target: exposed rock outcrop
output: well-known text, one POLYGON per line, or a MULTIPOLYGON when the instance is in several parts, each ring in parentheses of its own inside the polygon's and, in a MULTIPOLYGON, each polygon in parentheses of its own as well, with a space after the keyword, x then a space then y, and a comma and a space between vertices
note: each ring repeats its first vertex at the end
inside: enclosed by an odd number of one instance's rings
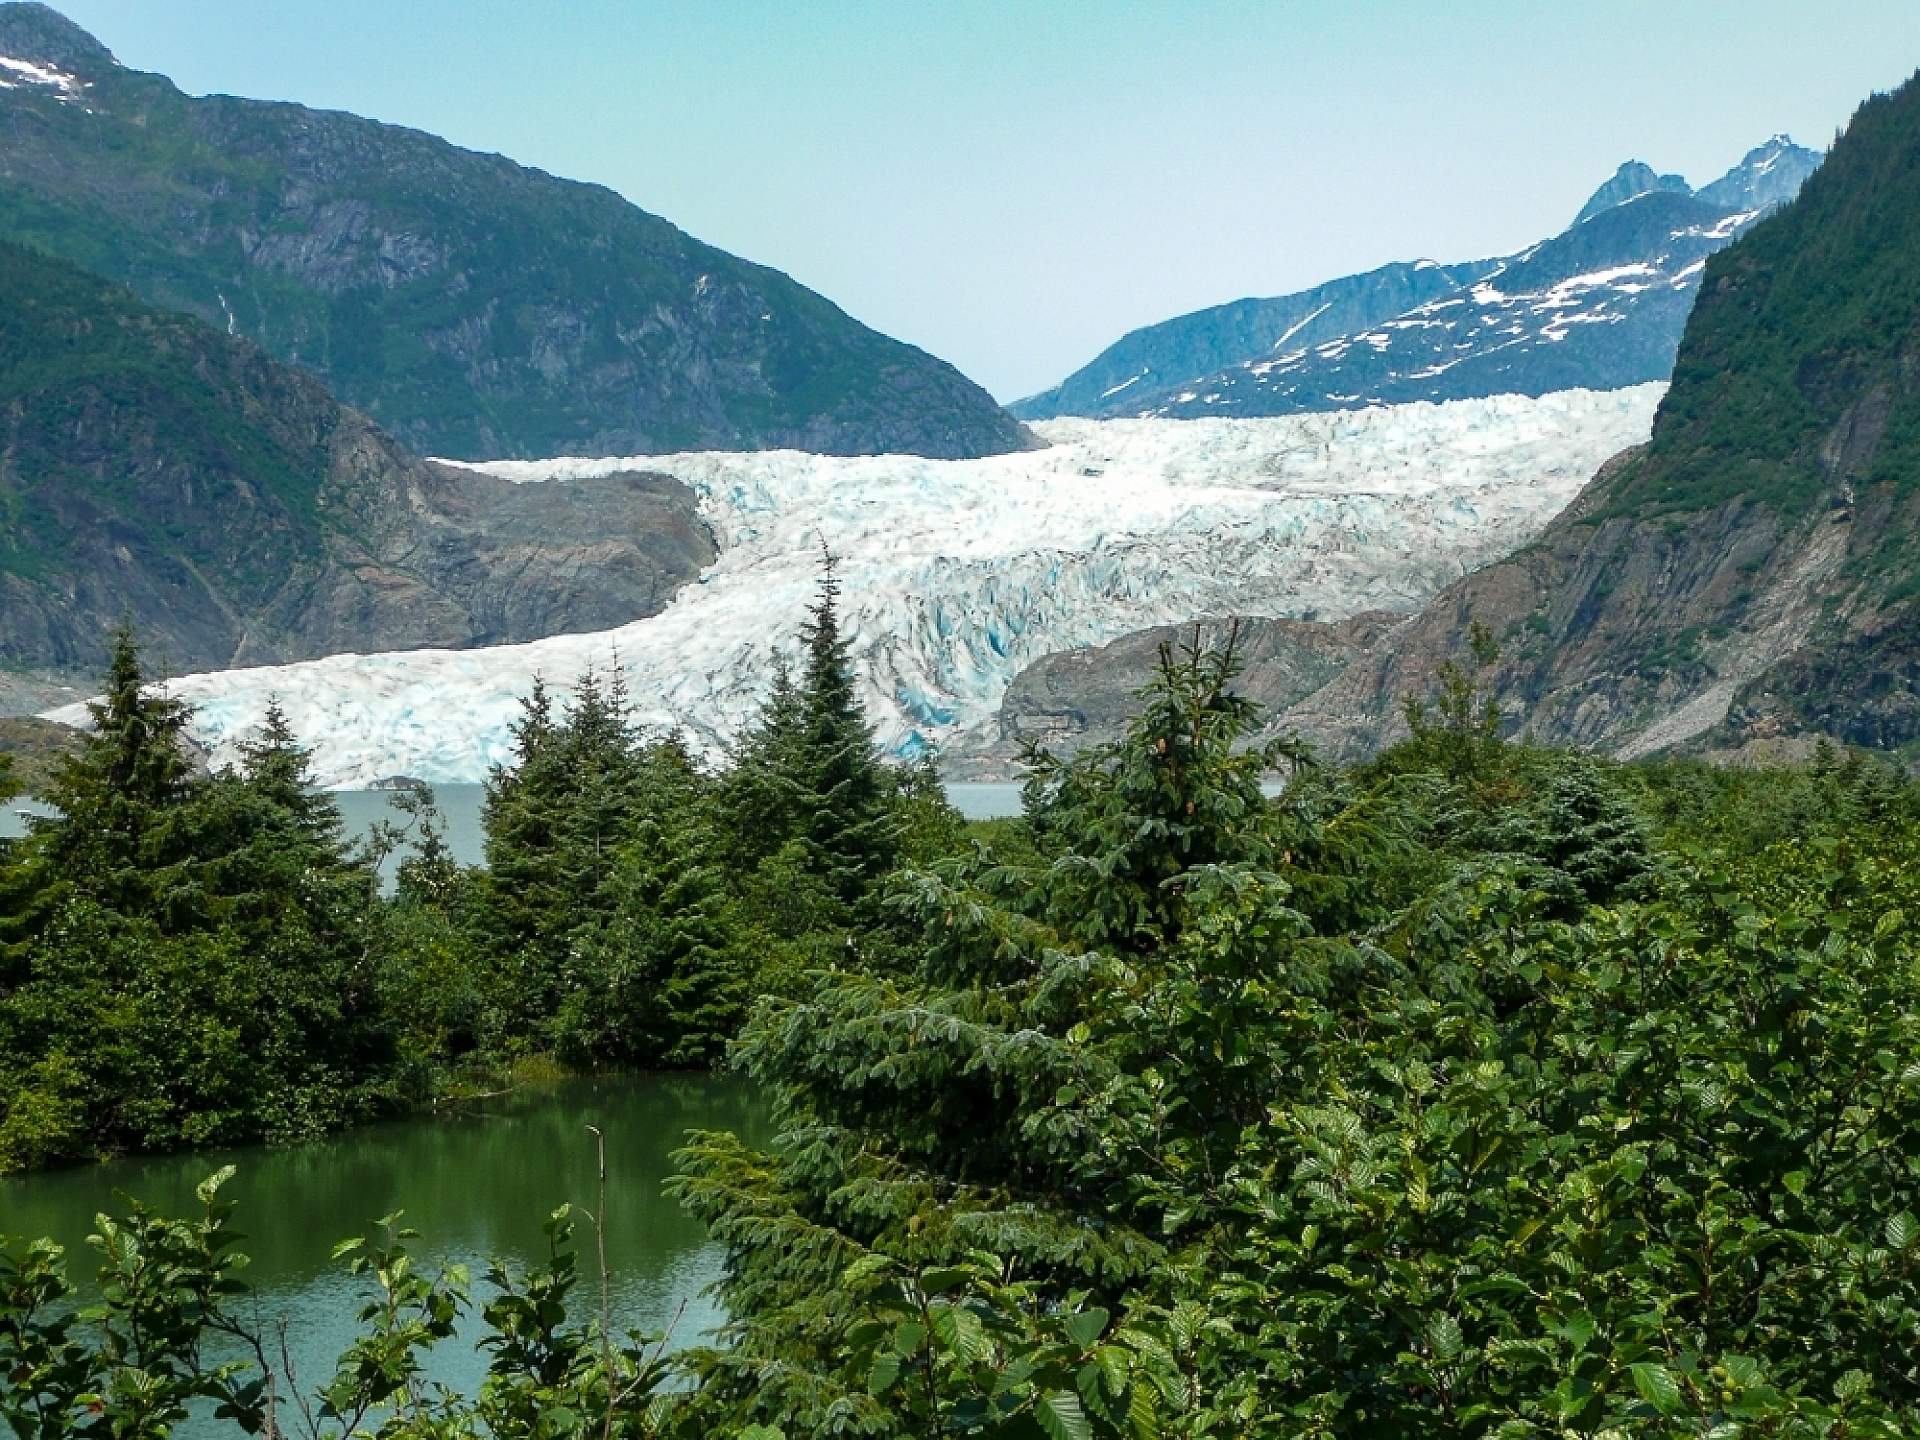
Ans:
POLYGON ((1920 741, 1920 249, 1920 80, 1867 103, 1798 199, 1710 261, 1649 446, 1611 462, 1536 544, 1451 586, 1415 620, 1284 717, 1339 754, 1359 754, 1394 738, 1403 697, 1430 692, 1439 662, 1463 653, 1470 622, 1489 625, 1504 651, 1489 679, 1516 731, 1630 757, 1680 747, 1730 748, 1815 734, 1895 750, 1920 741))
POLYGON ((492 644, 614 626, 656 612, 716 554, 689 488, 668 476, 623 473, 562 485, 529 486, 421 461, 310 377, 273 361, 252 344, 163 311, 50 257, 0 244, 0 668, 36 672, 33 693, 60 678, 93 676, 109 627, 130 621, 163 668, 179 671, 283 661, 351 650, 492 644))
POLYGON ((1233 688, 1275 714, 1320 689, 1407 617, 1372 610, 1339 622, 1255 618, 1154 627, 1101 646, 1053 654, 1018 673, 1000 707, 998 733, 990 742, 943 755, 944 768, 958 777, 1012 775, 1025 744, 1035 742, 1060 755, 1118 738, 1140 707, 1140 692, 1151 680, 1163 646, 1220 645, 1232 630, 1241 672, 1233 688))

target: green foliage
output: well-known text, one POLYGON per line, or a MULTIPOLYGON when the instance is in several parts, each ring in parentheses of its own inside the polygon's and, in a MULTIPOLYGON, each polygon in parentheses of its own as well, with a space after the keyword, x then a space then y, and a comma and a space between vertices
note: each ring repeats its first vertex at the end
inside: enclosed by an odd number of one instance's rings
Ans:
POLYGON ((578 1274, 571 1209, 557 1210, 544 1225, 550 1254, 544 1264, 521 1275, 496 1262, 485 1275, 486 1299, 478 1301, 464 1266, 430 1275, 418 1267, 407 1245, 418 1236, 392 1214, 333 1250, 362 1294, 359 1334, 339 1358, 333 1375, 307 1391, 287 1369, 276 1336, 262 1324, 243 1277, 247 1263, 231 1225, 232 1204, 218 1198, 231 1166, 198 1187, 202 1211, 189 1221, 165 1220, 137 1206, 125 1217, 98 1216, 96 1303, 78 1309, 59 1246, 0 1242, 0 1415, 21 1437, 162 1440, 195 1410, 247 1434, 428 1440, 467 1435, 644 1440, 665 1435, 664 1337, 615 1333, 604 1300, 596 1313, 576 1319, 578 1274), (459 1396, 423 1380, 424 1363, 477 1308, 487 1372, 477 1395, 459 1396), (214 1344, 245 1357, 214 1365, 205 1357, 214 1344))
POLYGON ((877 883, 897 863, 905 834, 930 854, 958 841, 958 821, 928 774, 896 775, 883 766, 855 695, 830 566, 802 633, 808 660, 798 684, 782 671, 758 721, 719 776, 701 771, 678 738, 635 735, 622 685, 585 676, 563 716, 537 683, 515 728, 515 763, 495 771, 485 804, 489 868, 474 878, 469 927, 478 947, 495 954, 484 1046, 499 1051, 543 1049, 586 1067, 715 1064, 755 992, 781 988, 809 961, 846 952, 862 919, 871 920, 877 883))
POLYGON ((695 1353, 695 1412, 716 1434, 753 1423, 805 1433, 1158 1434, 1190 1436, 1903 1435, 1920 1423, 1920 1381, 1903 1352, 1920 1324, 1912 1203, 1920 1145, 1920 1030, 1911 909, 1920 856, 1904 824, 1862 823, 1848 840, 1764 851, 1736 870, 1658 852, 1640 773, 1496 742, 1467 683, 1428 734, 1354 776, 1301 771, 1279 804, 1262 803, 1256 780, 1273 757, 1243 748, 1257 718, 1226 689, 1230 656, 1167 656, 1137 726, 1117 745, 1039 769, 1026 820, 1040 858, 1010 866, 985 853, 903 879, 893 902, 924 927, 907 969, 819 971, 804 994, 758 1008, 738 1055, 775 1096, 786 1132, 768 1153, 702 1135, 684 1153, 680 1196, 729 1248, 727 1344, 695 1353))
POLYGON ((801 629, 804 667, 798 682, 782 667, 757 724, 742 738, 717 798, 734 839, 733 860, 743 868, 775 861, 782 870, 803 870, 824 903, 809 928, 874 920, 871 902, 878 881, 901 860, 904 828, 911 820, 922 844, 939 841, 953 814, 919 772, 902 777, 881 766, 871 728, 857 700, 849 643, 841 631, 833 558, 825 555, 819 593, 801 629))
POLYGON ((481 927, 488 946, 501 954, 496 997, 508 1035, 528 1037, 561 1005, 573 930, 585 919, 608 908, 604 889, 612 873, 616 847, 638 804, 642 765, 621 693, 609 694, 595 674, 584 675, 565 715, 556 716, 544 686, 537 682, 514 729, 515 764, 496 769, 488 784, 484 814, 488 867, 477 888, 481 927))
POLYGON ((1436 771, 1455 781, 1475 778, 1500 754, 1501 715, 1496 694, 1481 686, 1480 675, 1498 662, 1500 651, 1491 631, 1481 621, 1472 622, 1468 636, 1473 669, 1449 658, 1439 666, 1440 693, 1432 703, 1410 694, 1405 701, 1405 717, 1411 738, 1404 743, 1407 768, 1436 771))
POLYGON ((469 876, 405 874, 395 912, 393 992, 397 998, 431 974, 437 993, 407 1022, 414 1051, 506 1059, 536 1051, 584 1068, 717 1064, 755 994, 787 989, 807 966, 847 957, 856 945, 871 960, 898 944, 899 933, 876 905, 881 882, 909 853, 933 859, 960 845, 960 823, 929 767, 902 772, 883 765, 856 697, 830 563, 801 633, 807 659, 798 680, 782 670, 760 715, 719 774, 700 768, 677 736, 636 733, 621 679, 585 675, 562 709, 537 681, 514 727, 515 755, 490 778, 485 809, 488 867, 469 876), (464 969, 443 937, 450 926, 475 960, 464 969))
POLYGON ((1758 768, 1715 767, 1696 760, 1678 760, 1632 767, 1637 803, 1675 848, 1745 859, 1784 841, 1822 836, 1836 839, 1920 822, 1920 791, 1891 759, 1837 746, 1823 739, 1807 765, 1758 768))
POLYGON ((1272 866, 1283 862, 1258 784, 1271 756, 1239 749, 1252 709, 1228 689, 1233 667, 1216 655, 1167 656, 1145 713, 1126 742, 1042 767, 1032 824, 1051 844, 1090 835, 1094 844, 1015 870, 983 852, 901 880, 893 906, 922 927, 919 948, 904 971, 820 970, 800 998, 762 1003, 739 1046, 739 1061, 773 1091, 788 1131, 773 1153, 754 1154, 727 1137, 698 1137, 686 1155, 681 1197, 729 1247, 730 1346, 694 1361, 718 1424, 791 1423, 807 1434, 837 1424, 857 1433, 995 1432, 1018 1417, 1077 1433, 1125 1433, 1129 1408, 1163 1403, 1144 1378, 1158 1352, 1151 1337, 1133 1337, 1101 1357, 1094 1313, 1161 1268, 1186 1225, 1178 1207, 1141 1206, 1143 1140, 1208 1117, 1182 1139, 1179 1165, 1204 1164, 1215 1129, 1258 1114, 1233 1034, 1240 1009, 1267 992, 1245 942, 1298 929, 1272 866), (1219 1004, 1147 1039, 1127 1022, 1160 986, 1205 988, 1219 1004), (1173 1052, 1217 1058, 1204 1067, 1170 1065, 1173 1052))
POLYGON ((1621 765, 1501 741, 1472 672, 1456 669, 1409 742, 1350 772, 1325 771, 1295 742, 1256 743, 1262 717, 1234 688, 1233 649, 1166 651, 1127 735, 1064 760, 1037 753, 1022 820, 962 828, 921 774, 890 775, 846 701, 830 582, 807 632, 818 660, 776 692, 729 771, 707 775, 673 742, 634 736, 616 687, 591 681, 560 716, 537 690, 519 726, 520 766, 495 778, 496 871, 465 873, 441 851, 429 795, 402 802, 421 849, 382 902, 273 716, 238 775, 197 781, 166 762, 173 712, 141 692, 131 653, 66 784, 101 834, 35 833, 8 879, 75 855, 65 889, 15 922, 0 1015, 0 1161, 40 1164, 105 1134, 119 1144, 194 1143, 340 1120, 375 1091, 519 1044, 588 1064, 714 1064, 743 1007, 752 1011, 730 1056, 771 1094, 782 1132, 764 1151, 723 1133, 691 1136, 674 1190, 725 1250, 725 1329, 682 1353, 567 1316, 578 1273, 558 1214, 545 1266, 528 1276, 420 1273, 394 1216, 339 1253, 368 1285, 359 1338, 304 1403, 259 1346, 233 1368, 203 1361, 202 1337, 243 1338, 225 1213, 210 1187, 199 1220, 103 1222, 104 1305, 74 1313, 49 1247, 12 1247, 0 1263, 0 1336, 25 1362, 0 1374, 0 1400, 31 1434, 159 1434, 189 1404, 214 1404, 255 1430, 305 1416, 322 1434, 985 1437, 1388 1440, 1392 1437, 1902 1437, 1920 1428, 1920 788, 1885 764, 1825 746, 1802 772, 1621 765), (422 1365, 478 1307, 490 1378, 472 1397, 435 1392, 422 1365), (530 975, 546 1008, 514 1009, 511 985, 530 975), (1270 800, 1260 780, 1284 761, 1293 778, 1270 800))
POLYGON ((907 856, 931 861, 962 845, 962 827, 929 766, 902 772, 883 764, 855 695, 830 566, 802 632, 808 658, 799 683, 782 680, 730 766, 715 775, 699 767, 678 737, 637 733, 621 676, 585 675, 562 706, 537 683, 514 729, 516 756, 491 776, 485 807, 488 866, 471 872, 452 860, 430 791, 396 792, 396 816, 363 847, 347 845, 335 806, 311 786, 306 757, 277 704, 242 747, 237 772, 196 775, 182 746, 186 709, 146 683, 132 638, 120 634, 92 730, 55 772, 46 794, 58 813, 0 856, 0 1172, 123 1151, 311 1136, 435 1095, 494 1088, 526 1062, 594 1069, 717 1065, 754 995, 791 989, 809 966, 852 959, 884 964, 910 929, 881 910, 881 886, 907 856), (402 855, 391 896, 380 895, 379 866, 402 855))
POLYGON ((1920 208, 1920 186, 1911 160, 1920 127, 1920 87, 1911 83, 1864 103, 1796 200, 1710 259, 1649 450, 1609 496, 1605 514, 1642 516, 1706 511, 1731 502, 1754 502, 1793 517, 1820 515, 1837 480, 1907 495, 1920 471, 1920 420, 1909 400, 1894 399, 1877 444, 1865 460, 1837 475, 1821 450, 1849 408, 1879 389, 1883 396, 1911 395, 1902 378, 1911 346, 1910 318, 1920 306, 1920 268, 1911 263, 1911 236, 1920 208))
POLYGON ((0 1171, 115 1152, 312 1135, 389 1107, 396 1098, 390 1031, 377 1005, 372 944, 377 882, 370 862, 348 852, 333 805, 309 789, 304 760, 276 707, 261 738, 246 746, 240 773, 194 775, 181 749, 184 707, 145 688, 134 642, 117 636, 107 690, 82 747, 57 770, 47 796, 58 809, 5 857, 0 880, 0 1171))

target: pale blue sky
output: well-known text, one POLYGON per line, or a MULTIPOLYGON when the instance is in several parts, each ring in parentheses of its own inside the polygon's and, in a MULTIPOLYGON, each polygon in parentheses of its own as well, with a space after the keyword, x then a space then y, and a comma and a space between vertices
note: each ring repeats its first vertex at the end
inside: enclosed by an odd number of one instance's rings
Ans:
POLYGON ((601 181, 713 244, 788 271, 868 323, 948 358, 1005 400, 1047 386, 1131 327, 1244 294, 1276 294, 1397 258, 1459 259, 1511 250, 1561 228, 1619 161, 1636 157, 1703 183, 1776 130, 1822 148, 1859 100, 1920 68, 1920 2, 1906 0, 1099 0, 55 0, 131 65, 167 73, 186 89, 298 100, 419 127, 571 177, 601 181))

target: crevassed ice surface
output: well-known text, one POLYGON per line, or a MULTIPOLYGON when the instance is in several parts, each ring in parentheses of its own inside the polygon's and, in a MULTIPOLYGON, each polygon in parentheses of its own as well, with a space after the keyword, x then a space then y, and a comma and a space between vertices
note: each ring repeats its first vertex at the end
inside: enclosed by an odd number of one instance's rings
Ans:
POLYGON ((623 670, 643 723, 681 727, 698 748, 718 750, 758 708, 778 654, 797 654, 797 629, 818 582, 823 549, 837 556, 842 608, 868 710, 884 746, 902 757, 990 725, 1011 676, 1045 654, 1105 642, 1150 625, 1234 614, 1338 619, 1370 607, 1412 611, 1453 578, 1530 540, 1610 455, 1647 438, 1663 385, 1608 392, 1576 391, 1247 420, 1060 420, 1037 426, 1049 449, 963 462, 896 456, 849 458, 785 451, 495 463, 472 467, 527 483, 556 483, 628 469, 670 473, 692 486, 722 553, 662 614, 609 631, 480 650, 347 654, 299 664, 185 676, 170 689, 194 707, 193 733, 225 764, 277 695, 328 788, 356 788, 401 775, 442 783, 478 780, 510 754, 510 723, 536 674, 562 693, 586 667, 623 670))

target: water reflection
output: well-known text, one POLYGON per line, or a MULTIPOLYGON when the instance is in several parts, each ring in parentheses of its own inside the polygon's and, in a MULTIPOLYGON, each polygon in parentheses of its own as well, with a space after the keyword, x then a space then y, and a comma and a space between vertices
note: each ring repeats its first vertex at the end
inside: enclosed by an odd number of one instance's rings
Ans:
MULTIPOLYGON (((703 1290, 718 1274, 721 1252, 662 1192, 673 1151, 692 1128, 731 1129, 758 1143, 769 1138, 767 1109, 751 1089, 738 1079, 706 1076, 644 1076, 570 1081, 517 1092, 469 1113, 394 1122, 309 1146, 133 1160, 0 1181, 0 1234, 53 1236, 69 1247, 70 1274, 90 1277, 95 1260, 85 1241, 96 1212, 116 1207, 115 1192, 126 1192, 172 1214, 192 1210, 194 1185, 224 1163, 240 1166, 230 1187, 262 1321, 287 1318, 290 1348, 304 1389, 320 1383, 354 1332, 354 1316, 365 1287, 327 1259, 332 1243, 395 1209, 423 1233, 415 1252, 432 1264, 466 1262, 477 1276, 496 1255, 518 1268, 545 1257, 542 1221, 561 1202, 595 1206, 595 1152, 589 1124, 605 1131, 608 1161, 607 1245, 617 1323, 649 1330, 677 1320, 676 1340, 684 1344, 720 1319, 703 1290)), ((468 1345, 454 1343, 436 1360, 431 1376, 464 1389, 477 1383, 485 1367, 468 1345)), ((582 1225, 583 1274, 591 1274, 591 1241, 582 1225)), ((202 1419, 190 1433, 217 1433, 202 1419)))

